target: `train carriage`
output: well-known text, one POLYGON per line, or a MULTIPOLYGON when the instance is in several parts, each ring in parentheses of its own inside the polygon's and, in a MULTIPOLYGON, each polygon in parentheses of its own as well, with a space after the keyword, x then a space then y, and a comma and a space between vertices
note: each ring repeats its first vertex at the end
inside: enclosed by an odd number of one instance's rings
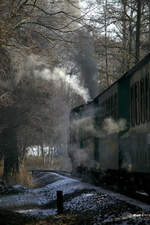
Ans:
POLYGON ((150 53, 141 60, 141 61, 128 71, 118 80, 102 93, 96 97, 93 101, 85 105, 79 106, 72 110, 71 114, 74 115, 76 110, 80 110, 80 119, 86 118, 86 120, 90 118, 91 124, 94 128, 94 134, 90 133, 86 134, 86 129, 81 129, 78 140, 80 144, 79 148, 85 149, 90 156, 88 159, 87 167, 89 164, 89 159, 94 160, 98 162, 100 167, 103 169, 111 171, 120 171, 116 174, 123 174, 124 171, 127 175, 125 179, 129 179, 132 177, 136 184, 140 183, 142 188, 146 187, 146 190, 149 191, 150 171, 150 53), (122 121, 125 121, 124 126, 119 127, 122 121))
POLYGON ((128 109, 130 113, 129 127, 125 134, 120 138, 120 148, 122 155, 126 155, 126 157, 122 157, 122 167, 133 172, 150 173, 150 142, 149 144, 150 126, 149 118, 150 110, 149 104, 150 98, 150 87, 149 82, 150 76, 149 78, 150 70, 150 55, 147 55, 144 59, 137 64, 133 69, 126 74, 126 79, 129 80, 129 98, 130 103, 128 109), (129 161, 129 163, 126 162, 129 161))

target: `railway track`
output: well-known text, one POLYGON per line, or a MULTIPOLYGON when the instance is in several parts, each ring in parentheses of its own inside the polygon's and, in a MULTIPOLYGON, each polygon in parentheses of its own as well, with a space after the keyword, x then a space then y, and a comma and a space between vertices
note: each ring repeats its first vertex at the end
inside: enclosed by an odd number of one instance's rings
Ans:
POLYGON ((31 170, 27 170, 31 173, 34 174, 42 172, 46 172, 57 173, 61 175, 67 176, 70 177, 71 175, 71 173, 66 171, 55 170, 41 169, 33 169, 31 170))
MULTIPOLYGON (((115 192, 126 196, 134 199, 138 201, 140 201, 147 204, 150 204, 150 195, 142 190, 133 190, 133 188, 131 192, 131 189, 128 187, 124 187, 123 189, 119 187, 116 185, 108 185, 105 183, 106 184, 97 185, 95 186, 99 186, 107 190, 115 192)), ((34 176, 34 174, 42 172, 46 172, 57 173, 61 175, 73 178, 75 178, 79 179, 79 177, 73 176, 72 175, 70 172, 57 170, 39 170, 35 169, 37 170, 29 170, 29 172, 31 172, 34 176)), ((86 180, 85 180, 81 178, 81 181, 86 182, 88 181, 86 180)), ((95 185, 94 182, 89 182, 94 185, 95 185)))
POLYGON ((138 201, 141 201, 143 203, 150 204, 150 195, 144 191, 142 190, 137 190, 135 189, 131 191, 131 189, 127 187, 123 189, 122 189, 119 187, 115 185, 108 185, 104 184, 106 185, 102 185, 100 186, 104 188, 104 189, 112 191, 126 196, 138 201))

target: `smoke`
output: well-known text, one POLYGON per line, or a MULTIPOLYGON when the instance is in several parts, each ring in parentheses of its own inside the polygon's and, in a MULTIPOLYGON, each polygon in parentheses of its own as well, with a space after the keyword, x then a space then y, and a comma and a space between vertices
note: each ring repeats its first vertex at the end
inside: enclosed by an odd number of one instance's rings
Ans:
POLYGON ((93 154, 91 150, 94 150, 88 146, 84 148, 81 148, 75 144, 71 146, 71 152, 69 152, 69 155, 72 160, 71 159, 72 165, 73 170, 80 166, 83 166, 89 168, 95 167, 97 163, 96 162, 93 157, 93 154))
MULTIPOLYGON (((75 76, 69 76, 65 71, 65 69, 56 67, 53 69, 49 64, 46 59, 36 55, 32 54, 33 55, 28 56, 26 62, 24 66, 24 70, 22 74, 22 75, 18 77, 21 79, 26 76, 33 77, 36 83, 36 79, 38 82, 43 81, 52 82, 57 89, 58 92, 58 90, 62 90, 61 87, 65 88, 68 91, 70 91, 80 96, 84 99, 85 102, 88 102, 90 99, 90 97, 87 89, 81 86, 79 79, 75 76)), ((55 96, 51 100, 50 104, 54 104, 55 105, 54 109, 58 110, 57 105, 59 106, 59 111, 60 113, 53 125, 53 136, 55 137, 50 137, 50 140, 52 140, 53 144, 58 143, 55 145, 60 146, 60 152, 64 154, 63 155, 62 157, 65 161, 65 168, 70 168, 70 158, 67 158, 67 153, 65 154, 67 148, 68 138, 69 116, 70 108, 68 111, 66 104, 64 104, 60 101, 59 97, 55 96), (68 166, 67 163, 67 159, 68 161, 68 166)), ((86 161, 86 156, 84 154, 83 160, 81 161, 86 161)))
POLYGON ((89 164, 90 160, 88 153, 86 150, 87 149, 78 149, 76 145, 71 147, 74 148, 71 150, 73 150, 72 152, 74 160, 74 162, 72 162, 76 165, 75 166, 85 165, 84 166, 89 164))
MULTIPOLYGON (((87 167, 89 167, 87 168, 100 165, 94 160, 95 138, 99 140, 98 141, 103 143, 103 138, 105 139, 109 135, 111 135, 111 137, 107 139, 110 140, 110 144, 111 142, 111 138, 116 140, 116 144, 117 142, 117 133, 124 131, 127 127, 127 123, 125 119, 121 119, 117 121, 111 118, 106 118, 102 124, 102 125, 95 124, 94 117, 88 116, 90 117, 80 118, 82 119, 73 120, 72 124, 71 125, 71 138, 73 141, 73 143, 70 150, 72 155, 73 160, 73 168, 75 168, 78 166, 82 165, 87 167), (81 144, 83 140, 84 143, 82 147, 81 149, 80 147, 80 142, 81 144)), ((114 158, 114 162, 111 164, 113 168, 116 162, 115 159, 117 158, 114 158)), ((105 156, 107 159, 107 152, 102 152, 105 156)), ((115 142, 113 143, 112 141, 112 146, 115 142)), ((113 149, 114 147, 111 146, 113 149)))
POLYGON ((52 72, 49 68, 45 68, 41 71, 38 70, 34 70, 34 75, 36 78, 40 78, 44 79, 48 81, 54 81, 57 86, 60 88, 63 82, 67 88, 71 88, 73 92, 77 94, 83 98, 85 102, 86 102, 90 101, 90 97, 88 91, 89 90, 85 88, 80 85, 80 82, 78 78, 74 76, 70 77, 69 75, 66 75, 65 70, 60 68, 55 68, 52 72))
POLYGON ((90 117, 85 117, 87 118, 83 118, 79 120, 74 120, 71 125, 71 130, 72 128, 73 132, 77 132, 82 129, 82 133, 83 133, 85 137, 88 136, 92 137, 93 136, 97 136, 97 132, 94 126, 94 119, 90 117))
POLYGON ((91 97, 94 98, 98 93, 98 83, 97 85, 98 77, 98 70, 97 66, 96 61, 94 58, 94 51, 95 53, 94 47, 94 43, 93 38, 88 31, 80 31, 77 38, 78 40, 75 47, 76 47, 76 52, 74 58, 75 61, 79 67, 81 71, 81 75, 83 82, 84 86, 88 89, 91 97))
POLYGON ((94 118, 89 116, 89 117, 78 119, 80 120, 74 120, 71 125, 71 129, 76 133, 80 130, 82 130, 82 132, 84 135, 84 137, 91 137, 102 138, 112 134, 118 133, 125 130, 127 127, 127 122, 125 119, 121 119, 117 121, 111 118, 106 118, 103 123, 102 126, 97 126, 95 123, 94 118))
POLYGON ((124 119, 120 119, 117 121, 113 120, 115 119, 110 118, 106 118, 104 121, 103 125, 103 129, 109 136, 109 134, 118 133, 125 130, 127 127, 126 120, 124 119))
POLYGON ((107 118, 105 119, 101 128, 99 127, 95 127, 94 118, 88 117, 78 120, 74 120, 71 125, 71 129, 75 132, 77 132, 82 129, 82 131, 85 137, 87 136, 100 138, 102 137, 106 137, 106 136, 111 134, 118 133, 125 130, 127 127, 126 121, 125 119, 121 119, 117 121, 116 121, 111 118, 107 118))
MULTIPOLYGON (((42 57, 37 55, 31 54, 32 55, 24 56, 22 60, 20 58, 19 63, 21 60, 21 65, 18 70, 16 74, 16 84, 22 83, 21 82, 21 81, 29 78, 29 81, 33 82, 36 87, 36 80, 38 84, 40 81, 44 81, 51 82, 56 86, 57 90, 62 90, 61 87, 65 87, 67 91, 71 91, 71 92, 75 93, 83 98, 85 102, 86 102, 90 101, 90 97, 87 89, 81 86, 80 81, 77 77, 78 76, 70 76, 66 73, 64 68, 60 68, 56 67, 53 69, 49 63, 47 57, 42 57)), ((64 113, 62 111, 64 106, 63 104, 60 105, 59 99, 54 99, 55 104, 59 104, 60 108, 61 107, 60 111, 62 115, 58 115, 61 117, 58 119, 57 117, 57 119, 54 126, 54 133, 55 131, 54 137, 50 137, 50 139, 54 139, 53 142, 55 144, 56 140, 55 136, 57 136, 57 143, 63 143, 63 147, 61 146, 61 150, 63 149, 62 148, 67 149, 67 137, 68 125, 69 116, 65 119, 63 115, 64 113), (57 127, 57 122, 59 119, 61 120, 62 118, 63 124, 60 125, 62 126, 57 127)), ((89 122, 85 121, 79 122, 81 122, 81 126, 83 126, 86 131, 86 135, 93 133, 95 133, 94 127, 92 127, 93 122, 89 118, 89 122)), ((88 160, 88 154, 83 151, 82 158, 81 162, 85 161, 84 162, 88 160)), ((63 156, 67 158, 65 154, 63 156)), ((81 157, 81 152, 80 154, 80 159, 81 157)))
POLYGON ((73 76, 67 75, 64 68, 60 68, 56 67, 53 69, 48 61, 47 57, 43 57, 36 55, 32 54, 23 58, 25 59, 23 60, 18 60, 22 66, 20 66, 20 67, 16 74, 15 81, 17 85, 21 80, 28 78, 35 78, 36 80, 40 79, 48 81, 52 81, 57 88, 58 86, 58 89, 62 87, 66 88, 66 90, 70 90, 83 98, 85 102, 87 102, 91 100, 90 96, 89 95, 88 89, 85 88, 81 86, 80 81, 77 76, 73 76))

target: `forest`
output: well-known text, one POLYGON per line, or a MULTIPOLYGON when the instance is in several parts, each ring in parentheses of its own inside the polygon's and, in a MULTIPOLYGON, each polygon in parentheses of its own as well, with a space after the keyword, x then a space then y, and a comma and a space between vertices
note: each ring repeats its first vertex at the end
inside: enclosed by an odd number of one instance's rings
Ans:
POLYGON ((148 53, 150 49, 150 2, 145 0, 55 0, 0 0, 0 119, 1 123, 0 130, 0 158, 2 171, 1 175, 4 180, 8 182, 10 176, 15 178, 18 173, 19 175, 20 168, 29 157, 29 150, 31 153, 35 146, 39 146, 36 155, 41 156, 44 164, 45 157, 51 156, 54 149, 57 149, 56 157, 60 157, 62 165, 67 156, 67 147, 69 127, 69 113, 72 107, 91 100, 108 87, 148 53), (47 146, 48 150, 44 151, 47 146))

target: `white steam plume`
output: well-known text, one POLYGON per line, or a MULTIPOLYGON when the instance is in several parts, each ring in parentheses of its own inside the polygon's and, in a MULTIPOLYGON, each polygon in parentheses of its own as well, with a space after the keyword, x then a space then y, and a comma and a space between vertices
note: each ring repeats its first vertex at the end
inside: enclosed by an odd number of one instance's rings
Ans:
POLYGON ((72 131, 78 135, 78 130, 82 129, 83 132, 85 137, 87 136, 100 138, 101 137, 106 137, 106 136, 111 134, 118 133, 125 130, 127 127, 127 122, 125 119, 121 119, 117 121, 111 118, 106 118, 103 123, 102 127, 97 127, 97 129, 94 125, 94 118, 92 117, 88 117, 77 120, 74 120, 71 125, 71 127, 72 131))
POLYGON ((126 121, 125 119, 121 119, 117 121, 116 121, 111 118, 107 118, 104 120, 103 129, 103 130, 107 132, 107 134, 119 133, 121 131, 125 130, 127 126, 126 121))
POLYGON ((61 68, 59 68, 51 69, 53 68, 49 63, 46 57, 41 57, 37 55, 31 54, 25 58, 26 60, 21 63, 19 63, 19 65, 21 64, 22 66, 18 72, 17 75, 16 79, 16 83, 17 83, 23 78, 29 76, 31 76, 31 71, 32 73, 32 75, 36 78, 40 78, 48 81, 52 81, 59 87, 63 86, 62 85, 68 89, 70 88, 72 91, 82 97, 85 101, 86 102, 90 101, 91 99, 89 95, 88 89, 87 89, 80 85, 80 83, 79 79, 75 76, 70 77, 70 76, 65 73, 65 69, 61 68))
POLYGON ((74 120, 71 125, 71 129, 75 132, 76 132, 80 129, 82 129, 84 133, 85 137, 87 135, 93 136, 97 136, 98 134, 98 133, 95 128, 94 125, 94 118, 92 117, 86 117, 78 120, 74 120))
POLYGON ((66 74, 64 70, 60 68, 55 68, 52 73, 51 69, 45 68, 41 71, 38 70, 34 70, 34 74, 36 78, 40 78, 44 79, 48 81, 53 80, 51 81, 55 81, 55 84, 59 86, 61 85, 61 82, 63 82, 69 87, 77 94, 82 97, 85 101, 86 102, 88 102, 90 100, 90 96, 89 95, 88 90, 81 86, 78 79, 74 76, 75 77, 71 77, 67 75, 66 74))

